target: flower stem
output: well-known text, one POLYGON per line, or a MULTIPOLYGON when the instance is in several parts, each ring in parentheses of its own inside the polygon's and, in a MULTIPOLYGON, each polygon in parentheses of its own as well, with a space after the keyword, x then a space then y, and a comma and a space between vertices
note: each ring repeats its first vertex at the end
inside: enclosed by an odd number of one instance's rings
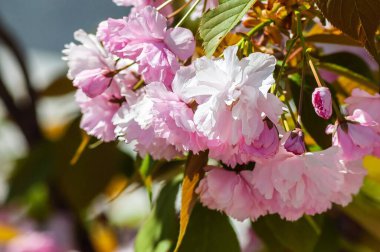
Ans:
POLYGON ((194 10, 196 6, 200 3, 201 0, 196 0, 196 1, 187 12, 182 18, 176 25, 175 28, 176 28, 182 25, 183 23, 194 10))
POLYGON ((174 1, 172 0, 168 0, 166 1, 156 8, 158 11, 159 11, 165 7, 172 2, 174 1))
POLYGON ((169 19, 175 16, 188 6, 193 0, 190 0, 188 1, 176 10, 167 16, 168 20, 169 19))
MULTIPOLYGON (((309 54, 308 53, 306 54, 308 61, 309 65, 313 73, 315 79, 319 87, 328 87, 320 76, 318 71, 313 62, 309 54)), ((345 117, 344 116, 341 112, 339 105, 336 103, 334 99, 332 99, 332 104, 336 115, 339 122, 343 122, 345 121, 345 117)))
POLYGON ((137 90, 145 84, 143 83, 145 83, 143 79, 142 79, 138 81, 133 88, 133 91, 136 91, 137 90))
POLYGON ((280 69, 278 73, 274 87, 271 91, 271 93, 276 94, 277 92, 277 86, 278 86, 282 76, 282 74, 285 68, 286 62, 287 62, 291 52, 293 48, 298 37, 297 36, 293 38, 292 37, 289 47, 281 65, 280 69))
POLYGON ((295 13, 297 20, 297 35, 301 42, 302 52, 302 72, 301 83, 299 99, 298 110, 298 115, 297 119, 298 127, 301 128, 301 118, 304 93, 305 72, 306 68, 306 58, 307 50, 304 35, 303 37, 302 19, 301 14, 299 11, 295 11, 295 13))
POLYGON ((203 9, 202 8, 202 13, 205 13, 206 11, 208 0, 204 0, 203 9))
POLYGON ((137 63, 135 61, 125 66, 115 70, 114 73, 117 74, 126 69, 127 69, 133 65, 137 63))
MULTIPOLYGON (((264 28, 266 26, 272 23, 274 21, 272 20, 268 20, 266 21, 265 21, 259 24, 254 27, 246 34, 248 38, 255 34, 257 32, 264 28)), ((241 39, 237 44, 239 47, 244 43, 247 38, 245 37, 241 39)))

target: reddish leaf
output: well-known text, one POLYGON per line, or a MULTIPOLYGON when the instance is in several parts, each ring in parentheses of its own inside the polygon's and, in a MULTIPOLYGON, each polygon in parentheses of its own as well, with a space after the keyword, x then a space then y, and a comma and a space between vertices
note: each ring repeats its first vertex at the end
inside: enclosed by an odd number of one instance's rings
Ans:
POLYGON ((208 151, 204 152, 201 152, 197 155, 190 153, 188 159, 185 170, 185 173, 182 185, 182 198, 180 218, 180 231, 176 247, 175 252, 177 252, 181 244, 185 234, 189 221, 192 210, 196 202, 197 196, 195 190, 199 182, 205 174, 203 169, 206 165, 208 160, 208 151))

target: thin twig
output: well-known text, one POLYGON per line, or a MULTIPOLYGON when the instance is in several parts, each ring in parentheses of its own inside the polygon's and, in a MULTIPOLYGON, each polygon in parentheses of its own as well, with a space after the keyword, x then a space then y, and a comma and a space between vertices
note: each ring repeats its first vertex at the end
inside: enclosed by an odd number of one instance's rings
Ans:
POLYGON ((175 16, 188 6, 189 6, 189 4, 194 0, 190 0, 184 4, 179 8, 167 16, 168 20, 169 19, 175 16))
POLYGON ((201 0, 196 0, 196 1, 187 12, 182 18, 176 25, 175 27, 177 28, 178 27, 182 25, 182 24, 187 18, 194 10, 197 5, 198 5, 201 0))

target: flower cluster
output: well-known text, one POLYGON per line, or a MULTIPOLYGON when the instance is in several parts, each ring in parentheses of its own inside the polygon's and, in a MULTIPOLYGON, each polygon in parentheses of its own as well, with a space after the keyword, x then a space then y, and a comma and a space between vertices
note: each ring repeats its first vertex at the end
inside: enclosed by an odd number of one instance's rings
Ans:
MULTIPOLYGON (((172 10, 169 4, 159 11, 155 8, 165 1, 139 1, 113 0, 119 5, 134 7, 130 15, 121 19, 109 19, 100 23, 95 36, 80 30, 73 35, 81 44, 69 44, 63 52, 69 66, 68 76, 78 89, 76 98, 83 114, 81 126, 87 133, 104 141, 119 140, 134 144, 136 152, 141 156, 150 155, 155 159, 170 159, 208 150, 209 157, 219 162, 220 166, 207 166, 205 176, 201 181, 196 191, 200 196, 200 201, 209 208, 219 210, 239 220, 250 218, 254 220, 263 215, 275 213, 288 220, 295 220, 306 214, 312 215, 326 211, 334 204, 347 205, 361 186, 365 173, 360 159, 369 154, 380 155, 380 114, 376 109, 380 104, 380 95, 372 96, 360 90, 354 90, 352 97, 346 99, 348 115, 327 128, 327 132, 333 134, 333 146, 318 152, 308 152, 304 140, 304 134, 300 124, 291 132, 279 121, 286 111, 284 105, 271 89, 275 83, 273 75, 276 64, 276 57, 258 51, 239 58, 239 46, 226 47, 220 58, 194 57, 195 41, 192 31, 180 27, 170 28, 171 21, 164 16, 172 10)), ((333 113, 331 95, 328 87, 320 87, 313 92, 312 100, 316 113, 324 119, 330 119, 333 113)), ((208 1, 211 9, 217 6, 217 1, 208 1)))

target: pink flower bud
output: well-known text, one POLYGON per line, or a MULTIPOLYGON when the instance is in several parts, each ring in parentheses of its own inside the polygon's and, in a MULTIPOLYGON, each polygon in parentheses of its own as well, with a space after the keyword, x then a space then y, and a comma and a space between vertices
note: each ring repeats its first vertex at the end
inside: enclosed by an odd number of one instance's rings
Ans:
POLYGON ((314 107, 316 114, 320 117, 325 119, 329 119, 331 117, 332 113, 332 99, 331 94, 329 88, 325 87, 319 87, 314 90, 314 91, 312 95, 312 103, 314 107))
POLYGON ((77 75, 73 82, 75 86, 80 88, 88 97, 93 98, 101 94, 110 86, 112 79, 111 73, 110 71, 97 68, 98 69, 86 70, 83 71, 77 75))
POLYGON ((304 141, 304 135, 301 129, 297 128, 293 130, 290 135, 286 141, 284 146, 287 151, 290 152, 291 152, 297 155, 300 155, 306 152, 306 149, 304 141))

